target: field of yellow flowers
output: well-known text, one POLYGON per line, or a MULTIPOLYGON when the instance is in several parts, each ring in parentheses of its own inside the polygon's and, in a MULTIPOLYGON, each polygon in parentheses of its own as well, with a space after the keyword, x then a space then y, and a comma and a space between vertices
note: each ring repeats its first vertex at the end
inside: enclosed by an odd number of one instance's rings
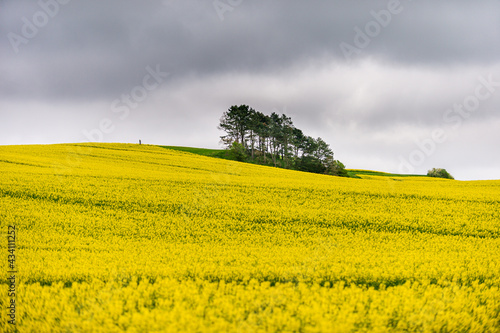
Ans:
POLYGON ((147 145, 108 144, 60 144, 62 145, 0 146, 0 218, 2 233, 1 332, 271 332, 500 332, 500 181, 464 182, 423 177, 397 177, 363 176, 359 179, 333 177, 272 168, 200 156, 147 145), (10 264, 15 264, 15 325, 9 322, 9 312, 10 264), (15 228, 15 262, 9 262, 8 232, 15 228))

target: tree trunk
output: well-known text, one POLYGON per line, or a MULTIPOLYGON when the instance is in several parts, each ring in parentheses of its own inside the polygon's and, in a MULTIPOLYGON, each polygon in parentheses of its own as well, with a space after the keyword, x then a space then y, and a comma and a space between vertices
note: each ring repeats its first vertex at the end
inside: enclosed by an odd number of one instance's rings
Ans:
POLYGON ((250 132, 251 138, 251 158, 253 161, 254 157, 254 151, 255 137, 253 131, 250 132))

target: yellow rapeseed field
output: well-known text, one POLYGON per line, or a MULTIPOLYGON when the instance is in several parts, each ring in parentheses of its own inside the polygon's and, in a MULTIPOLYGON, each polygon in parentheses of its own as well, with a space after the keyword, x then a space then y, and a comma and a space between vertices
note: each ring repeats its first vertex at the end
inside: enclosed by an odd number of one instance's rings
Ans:
POLYGON ((392 177, 364 176, 362 180, 303 173, 194 155, 153 146, 118 144, 64 144, 41 146, 0 146, 0 218, 2 233, 1 317, 0 331, 41 332, 500 332, 500 181, 465 182, 417 177, 392 177), (10 280, 7 237, 9 226, 15 226, 16 324, 10 324, 8 314, 10 280))

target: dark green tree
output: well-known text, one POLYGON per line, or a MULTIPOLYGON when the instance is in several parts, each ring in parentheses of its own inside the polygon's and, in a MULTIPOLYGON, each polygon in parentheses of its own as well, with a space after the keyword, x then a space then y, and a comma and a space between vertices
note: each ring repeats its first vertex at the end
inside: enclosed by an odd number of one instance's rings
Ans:
POLYGON ((337 176, 346 177, 350 177, 346 169, 345 171, 345 165, 341 162, 337 160, 334 160, 333 157, 328 161, 327 166, 327 168, 326 173, 330 175, 337 176))
POLYGON ((316 144, 316 149, 313 155, 325 165, 325 168, 328 164, 328 161, 332 159, 333 159, 333 152, 325 141, 319 137, 315 140, 316 144))
POLYGON ((293 148, 291 147, 293 139, 293 134, 294 126, 291 118, 282 113, 280 118, 281 124, 281 135, 280 135, 282 151, 282 159, 284 163, 284 168, 290 168, 290 161, 292 157, 291 152, 293 148))
POLYGON ((255 111, 247 105, 242 105, 238 106, 234 105, 229 108, 223 115, 220 120, 219 129, 226 132, 226 136, 221 136, 222 141, 229 147, 232 145, 232 142, 237 142, 241 144, 246 148, 246 136, 248 132, 251 115, 255 111))
POLYGON ((297 128, 293 128, 292 139, 292 143, 294 151, 294 157, 296 161, 299 157, 299 152, 304 150, 305 136, 302 130, 301 130, 297 128))
POLYGON ((334 160, 333 152, 328 144, 321 138, 316 139, 305 135, 302 130, 295 127, 291 118, 284 114, 280 115, 274 112, 269 116, 255 110, 247 105, 233 105, 222 115, 218 128, 226 132, 225 136, 221 136, 222 141, 226 144, 234 159, 241 161, 249 159, 254 162, 259 162, 267 165, 269 156, 275 167, 293 168, 304 171, 342 176, 346 176, 345 166, 339 161, 334 160))
POLYGON ((270 149, 274 166, 276 167, 278 162, 280 149, 280 144, 283 133, 282 128, 282 120, 280 116, 274 112, 270 116, 270 123, 269 127, 270 135, 270 149))
POLYGON ((427 176, 439 178, 451 179, 455 179, 454 178, 446 169, 438 168, 434 168, 430 170, 429 170, 427 174, 427 176))
POLYGON ((258 146, 262 157, 262 161, 265 165, 267 163, 266 158, 267 153, 268 149, 267 143, 270 135, 270 121, 271 123, 270 117, 258 111, 256 111, 254 118, 255 122, 254 124, 258 139, 258 146))
POLYGON ((233 142, 230 149, 231 156, 237 161, 243 162, 246 160, 247 156, 245 147, 240 143, 236 142, 233 142))

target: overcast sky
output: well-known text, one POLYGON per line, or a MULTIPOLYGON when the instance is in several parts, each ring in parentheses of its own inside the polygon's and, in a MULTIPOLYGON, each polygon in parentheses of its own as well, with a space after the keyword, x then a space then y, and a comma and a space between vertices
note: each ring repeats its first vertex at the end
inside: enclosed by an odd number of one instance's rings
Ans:
POLYGON ((246 104, 264 113, 285 113, 308 135, 325 139, 332 147, 336 157, 350 168, 421 174, 434 167, 443 167, 458 179, 500 179, 500 0, 307 1, 289 0, 272 1, 254 0, 136 0, 42 0, 38 1, 0 0, 0 145, 61 143, 90 141, 143 143, 218 148, 220 132, 217 128, 220 116, 232 105, 246 104))

